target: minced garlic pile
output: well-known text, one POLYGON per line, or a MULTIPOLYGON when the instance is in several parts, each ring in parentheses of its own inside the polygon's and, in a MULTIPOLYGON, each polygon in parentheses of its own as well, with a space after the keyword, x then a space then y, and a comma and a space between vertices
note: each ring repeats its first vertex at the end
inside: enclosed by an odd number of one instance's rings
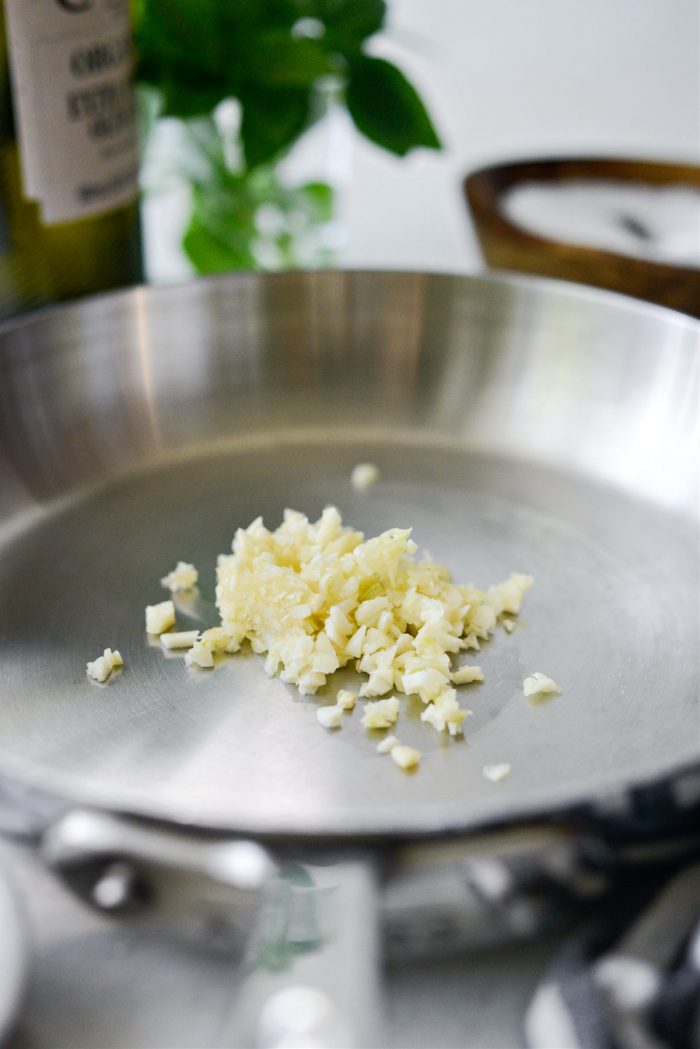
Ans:
MULTIPOLYGON (((453 583, 448 569, 428 559, 418 560, 410 529, 393 528, 366 542, 363 534, 343 525, 338 509, 328 506, 316 523, 297 511, 285 510, 283 523, 272 533, 259 518, 235 535, 232 554, 218 557, 216 597, 222 623, 204 630, 176 630, 175 603, 170 599, 145 607, 145 628, 169 650, 186 650, 185 665, 205 670, 215 667, 217 655, 236 653, 247 639, 255 652, 266 655, 265 671, 297 686, 301 694, 315 694, 335 671, 351 663, 366 677, 358 692, 364 701, 361 722, 366 730, 390 730, 399 719, 401 704, 394 692, 418 696, 425 705, 420 719, 453 736, 462 733, 464 720, 471 712, 458 704, 457 687, 485 680, 480 666, 452 664, 461 650, 480 650, 479 642, 489 638, 499 621, 511 633, 525 593, 533 584, 532 576, 515 573, 487 590, 453 583)), ((317 722, 329 731, 338 730, 356 705, 357 693, 340 688, 334 704, 318 707, 317 722)), ((420 765, 421 753, 387 732, 376 748, 380 754, 389 754, 398 767, 409 773, 420 765)), ((199 579, 196 567, 180 561, 160 582, 173 593, 191 591, 199 579)), ((542 672, 536 672, 522 681, 524 694, 537 702, 562 692, 557 684, 542 672)), ((105 649, 104 654, 86 665, 87 676, 103 684, 123 660, 119 652, 105 649)), ((511 774, 510 764, 484 765, 483 775, 496 784, 511 774)), ((378 470, 371 464, 360 464, 356 487, 367 487, 378 479, 378 470)))
MULTIPOLYGON (((502 613, 517 614, 533 578, 517 573, 485 592, 472 585, 455 585, 445 567, 430 561, 416 561, 416 547, 409 529, 394 528, 366 541, 362 533, 343 526, 338 509, 329 506, 315 523, 297 511, 286 510, 283 523, 272 533, 259 518, 235 535, 232 554, 219 558, 216 596, 222 624, 212 648, 235 652, 247 638, 256 653, 266 654, 266 671, 296 685, 302 694, 314 694, 336 670, 353 662, 358 671, 367 675, 359 695, 379 701, 365 704, 363 723, 367 728, 389 728, 398 718, 399 700, 389 693, 417 694, 426 706, 420 717, 438 730, 458 734, 469 711, 459 706, 456 685, 483 680, 480 667, 453 667, 452 660, 463 649, 479 650, 479 640, 488 639, 502 613)), ((328 712, 328 728, 341 721, 328 712)), ((198 665, 213 665, 198 652, 198 665)), ((416 760, 400 752, 396 759, 416 760)), ((205 634, 197 645, 206 647, 205 634)))

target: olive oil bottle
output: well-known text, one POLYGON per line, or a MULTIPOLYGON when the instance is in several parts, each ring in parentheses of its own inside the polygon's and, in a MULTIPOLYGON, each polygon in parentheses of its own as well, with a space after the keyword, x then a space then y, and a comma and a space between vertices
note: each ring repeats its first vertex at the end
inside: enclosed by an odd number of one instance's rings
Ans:
POLYGON ((37 306, 134 283, 142 278, 137 191, 137 151, 129 10, 129 0, 0 0, 0 318, 37 306))

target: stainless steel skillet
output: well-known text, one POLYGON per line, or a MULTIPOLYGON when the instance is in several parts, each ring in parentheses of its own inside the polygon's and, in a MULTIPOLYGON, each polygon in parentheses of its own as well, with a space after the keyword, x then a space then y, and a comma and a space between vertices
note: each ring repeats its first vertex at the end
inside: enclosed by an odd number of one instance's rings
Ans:
POLYGON ((38 314, 0 334, 0 690, 0 771, 63 809, 80 805, 207 830, 305 842, 432 838, 619 800, 625 791, 668 778, 698 761, 698 324, 669 312, 588 290, 517 278, 327 272, 227 278, 167 289, 140 289, 38 314), (537 579, 514 635, 497 635, 478 656, 487 680, 468 694, 473 711, 463 743, 437 737, 408 709, 398 731, 425 754, 419 774, 407 778, 376 752, 355 715, 333 736, 321 730, 314 715, 319 702, 265 676, 256 656, 233 657, 211 673, 190 671, 143 635, 143 607, 165 596, 157 581, 179 559, 195 562, 201 570, 201 597, 180 610, 180 623, 212 625, 215 555, 228 549, 234 530, 260 514, 274 528, 288 505, 315 516, 328 502, 338 505, 348 522, 370 533, 401 524, 460 580, 488 584, 516 569, 537 579), (102 688, 86 681, 84 663, 108 645, 122 650, 124 671, 102 688), (531 707, 522 696, 522 678, 538 669, 556 678, 564 694, 544 708, 531 707), (369 460, 381 467, 381 483, 361 494, 349 484, 353 464, 369 460), (497 786, 483 778, 482 767, 491 762, 510 762, 512 775, 497 786))

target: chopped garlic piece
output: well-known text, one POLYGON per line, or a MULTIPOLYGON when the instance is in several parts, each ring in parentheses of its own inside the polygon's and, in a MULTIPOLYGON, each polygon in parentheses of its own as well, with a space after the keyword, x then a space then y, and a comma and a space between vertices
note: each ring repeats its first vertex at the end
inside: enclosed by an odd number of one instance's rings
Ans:
POLYGON ((110 648, 106 648, 103 653, 103 657, 109 664, 111 669, 115 669, 123 666, 123 658, 118 650, 111 650, 110 648))
POLYGON ((459 706, 456 696, 456 689, 448 688, 431 703, 426 708, 421 714, 421 720, 430 724, 439 731, 447 730, 451 736, 463 733, 463 722, 472 712, 459 706))
POLYGON ((99 656, 96 660, 87 662, 86 667, 86 672, 89 677, 101 683, 105 682, 110 676, 113 670, 123 666, 123 660, 118 650, 111 650, 111 648, 105 648, 102 656, 99 656))
POLYGON ((354 709, 357 697, 356 693, 346 690, 340 690, 337 694, 337 704, 343 711, 348 712, 354 709))
POLYGON ((228 633, 220 626, 207 629, 201 633, 200 641, 207 645, 215 653, 228 651, 228 647, 230 640, 228 633))
POLYGON ((492 782, 499 782, 509 776, 511 771, 511 765, 508 763, 501 763, 499 764, 484 765, 483 770, 483 776, 492 782))
POLYGON ((380 472, 377 466, 371 463, 360 463, 355 466, 352 472, 351 481, 353 487, 359 490, 365 490, 377 483, 380 477, 380 472))
POLYGON ((150 634, 155 634, 159 635, 170 629, 175 623, 175 610, 172 600, 167 600, 151 606, 147 606, 145 611, 146 623, 146 631, 150 634))
POLYGON ((196 666, 203 669, 208 669, 214 667, 214 662, 212 650, 210 646, 204 642, 200 641, 196 641, 194 645, 189 649, 185 656, 185 662, 187 666, 196 666))
POLYGON ((407 771, 418 766, 421 758, 421 753, 416 749, 406 745, 400 744, 396 744, 390 751, 391 757, 396 764, 402 769, 407 771))
POLYGON ((483 681, 484 677, 482 669, 478 666, 474 665, 463 665, 453 672, 451 676, 452 682, 457 685, 483 681))
POLYGON ((533 577, 519 573, 511 573, 508 579, 501 583, 490 587, 487 596, 498 616, 504 612, 515 615, 519 613, 525 593, 530 589, 534 582, 533 577))
POLYGON ((523 680, 523 691, 526 696, 531 698, 544 697, 560 694, 561 690, 557 684, 548 676, 540 672, 535 672, 523 680))
POLYGON ((394 673, 391 667, 386 666, 384 667, 380 666, 373 669, 363 667, 360 669, 367 669, 370 678, 360 687, 360 695, 364 697, 374 697, 384 695, 394 687, 394 673))
POLYGON ((397 697, 391 697, 384 700, 380 700, 376 702, 368 702, 365 706, 362 721, 363 726, 368 729, 379 729, 388 728, 396 722, 399 712, 399 701, 397 697))
POLYGON ((198 638, 198 630, 190 630, 192 631, 171 632, 167 632, 160 635, 160 640, 164 647, 169 650, 178 649, 191 648, 196 642, 198 638))
POLYGON ((180 591, 191 589, 195 586, 198 580, 198 570, 191 564, 179 561, 173 570, 160 580, 162 586, 174 593, 180 591))
POLYGON ((376 749, 379 754, 387 754, 391 752, 392 748, 400 744, 399 739, 393 735, 388 735, 378 743, 376 749))
POLYGON ((111 661, 104 656, 100 656, 94 661, 87 662, 86 667, 87 675, 93 679, 101 683, 107 680, 112 671, 111 661))
POLYGON ((341 707, 337 705, 321 707, 317 711, 317 719, 322 726, 327 729, 335 729, 340 727, 342 722, 342 715, 343 711, 341 707))
POLYGON ((515 625, 512 619, 504 619, 502 622, 502 626, 506 632, 511 633, 514 631, 515 625))
POLYGON ((444 670, 439 670, 429 666, 419 670, 403 674, 402 690, 408 694, 414 693, 419 695, 423 702, 428 702, 441 693, 449 682, 448 678, 444 670))

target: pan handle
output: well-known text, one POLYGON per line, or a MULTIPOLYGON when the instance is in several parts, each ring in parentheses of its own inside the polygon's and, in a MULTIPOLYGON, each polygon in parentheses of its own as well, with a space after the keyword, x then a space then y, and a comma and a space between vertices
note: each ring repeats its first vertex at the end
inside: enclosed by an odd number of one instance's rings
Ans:
POLYGON ((238 962, 236 993, 226 1025, 226 1043, 272 1049, 305 1043, 321 1049, 358 1049, 379 1045, 380 998, 377 867, 373 854, 327 855, 319 863, 297 862, 289 857, 273 859, 267 850, 254 841, 197 837, 193 834, 93 810, 71 810, 51 825, 42 838, 41 851, 46 862, 84 902, 106 914, 194 941, 210 950, 224 951, 238 962))
POLYGON ((244 840, 212 840, 99 811, 75 809, 58 818, 45 832, 39 847, 44 859, 81 900, 105 914, 125 918, 146 927, 163 929, 241 957, 257 924, 269 888, 277 873, 277 865, 259 844, 244 840))

